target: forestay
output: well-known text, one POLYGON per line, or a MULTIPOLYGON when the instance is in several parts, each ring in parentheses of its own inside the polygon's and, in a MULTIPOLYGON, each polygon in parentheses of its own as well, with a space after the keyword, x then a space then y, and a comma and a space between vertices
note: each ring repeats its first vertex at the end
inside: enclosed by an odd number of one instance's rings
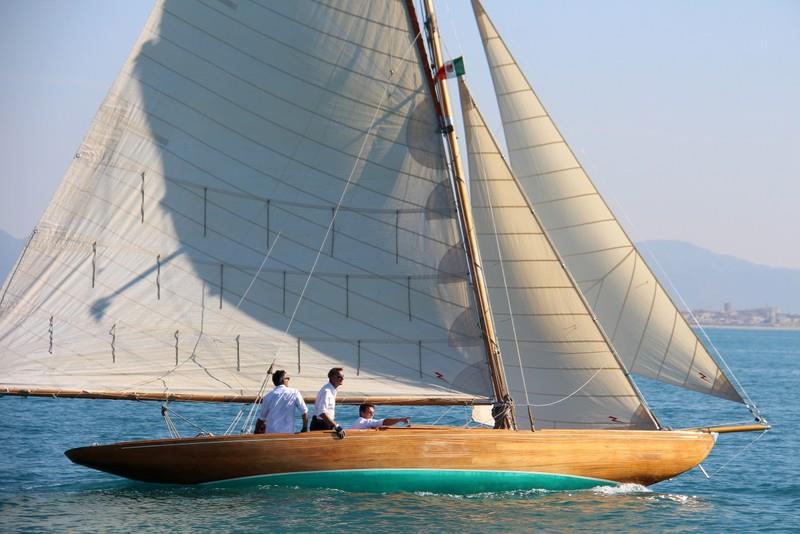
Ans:
POLYGON ((490 396, 491 387, 426 70, 404 1, 189 2, 160 0, 88 132, 6 288, 0 309, 0 370, 2 390, 109 396, 130 393, 148 396, 184 395, 189 398, 243 400, 256 394, 269 364, 289 370, 292 385, 313 396, 332 366, 345 366, 347 379, 339 395, 353 399, 379 395, 383 399, 466 400, 490 396))
POLYGON ((536 428, 613 428, 654 429, 657 425, 621 367, 550 244, 522 190, 510 171, 462 79, 458 79, 469 162, 472 207, 485 275, 506 377, 515 406, 515 419, 520 428, 530 428, 531 418, 536 428))
POLYGON ((491 72, 501 115, 512 168, 543 225, 625 365, 630 371, 668 383, 739 402, 745 401, 698 339, 641 257, 576 158, 531 87, 479 2, 473 0, 473 7, 491 72))

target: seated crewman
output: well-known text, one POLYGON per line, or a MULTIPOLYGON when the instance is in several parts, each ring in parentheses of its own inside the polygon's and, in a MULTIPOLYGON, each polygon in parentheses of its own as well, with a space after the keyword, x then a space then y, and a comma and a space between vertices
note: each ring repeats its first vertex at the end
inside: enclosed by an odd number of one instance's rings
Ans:
POLYGON ((351 427, 351 429, 368 429, 377 428, 383 426, 391 426, 402 422, 410 425, 410 417, 377 419, 374 418, 375 411, 375 407, 373 404, 365 403, 359 406, 359 417, 351 427))

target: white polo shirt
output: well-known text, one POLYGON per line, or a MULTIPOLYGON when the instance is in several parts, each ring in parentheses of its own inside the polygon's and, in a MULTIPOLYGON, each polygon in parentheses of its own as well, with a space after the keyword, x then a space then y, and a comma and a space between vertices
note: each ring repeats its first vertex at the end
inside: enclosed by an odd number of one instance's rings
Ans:
POLYGON ((263 399, 258 418, 267 422, 266 433, 294 433, 294 416, 295 408, 299 410, 304 414, 308 412, 308 410, 302 396, 297 389, 287 387, 281 384, 268 393, 263 399))
POLYGON ((315 416, 320 417, 322 413, 327 413, 331 420, 335 422, 335 405, 337 390, 329 381, 319 391, 315 401, 315 416))
POLYGON ((350 428, 353 429, 371 429, 381 427, 384 423, 384 419, 376 419, 359 417, 350 428))

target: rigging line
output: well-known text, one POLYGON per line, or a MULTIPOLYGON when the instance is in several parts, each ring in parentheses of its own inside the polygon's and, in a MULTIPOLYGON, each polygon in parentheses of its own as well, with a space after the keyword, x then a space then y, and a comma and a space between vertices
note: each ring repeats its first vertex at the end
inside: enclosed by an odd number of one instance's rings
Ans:
MULTIPOLYGON (((307 132, 299 133, 290 127, 252 109, 238 104, 233 100, 218 92, 213 90, 199 81, 189 77, 149 56, 142 53, 143 56, 176 76, 181 77, 206 92, 224 101, 246 113, 282 130, 346 156, 353 156, 344 150, 324 143, 320 140, 309 136, 307 132)), ((250 137, 238 130, 196 107, 190 105, 182 101, 178 97, 167 92, 134 74, 129 74, 130 78, 149 88, 153 91, 179 103, 185 107, 207 118, 220 126, 253 142, 276 154, 285 156, 274 147, 261 143, 255 138, 250 137)), ((325 119, 342 128, 357 129, 352 126, 343 123, 338 125, 336 120, 333 120, 315 111, 307 112, 317 118, 325 119)), ((400 142, 394 144, 406 145, 409 149, 418 149, 423 152, 433 155, 434 153, 421 146, 412 145, 400 142)), ((167 122, 163 117, 152 112, 146 112, 148 115, 167 122)), ((367 160, 378 167, 385 168, 387 167, 379 161, 367 160)), ((375 133, 375 137, 387 141, 392 140, 375 133)), ((418 176, 409 173, 413 178, 418 176)))
POLYGON ((165 419, 169 420, 168 426, 171 424, 174 429, 174 423, 168 418, 170 413, 176 416, 183 421, 193 427, 200 431, 204 435, 208 435, 213 436, 213 433, 206 430, 180 414, 170 408, 169 407, 166 402, 162 404, 162 415, 165 419))
MULTIPOLYGON (((451 11, 451 2, 447 0, 445 2, 445 8, 447 12, 447 18, 451 28, 451 32, 455 37, 459 52, 459 56, 462 57, 465 55, 464 49, 457 27, 454 22, 455 18, 451 11)), ((493 127, 486 124, 485 125, 490 131, 496 141, 499 139, 507 150, 505 143, 505 137, 498 128, 496 123, 493 127)), ((442 46, 447 57, 454 57, 454 54, 450 53, 447 44, 447 40, 442 40, 442 46)), ((505 161, 506 159, 503 153, 498 150, 500 157, 505 161)), ((465 147, 465 141, 461 141, 460 144, 465 147)), ((469 79, 465 73, 465 79, 469 79)), ((462 123, 462 130, 464 129, 462 123)), ((439 29, 441 33, 441 27, 439 29)), ((466 149, 464 152, 468 152, 466 149)))
MULTIPOLYGON (((143 383, 151 382, 155 380, 160 380, 163 382, 162 378, 167 375, 166 374, 159 377, 157 377, 150 379, 143 383)), ((139 329, 135 329, 139 332, 149 336, 149 335, 145 330, 139 329)), ((79 353, 75 352, 73 352, 74 355, 81 358, 85 357, 79 353)), ((83 330, 76 324, 71 324, 74 328, 78 328, 79 330, 83 330)), ((128 388, 143 384, 141 382, 140 384, 136 384, 132 386, 128 386, 128 388)), ((92 335, 90 332, 86 331, 83 332, 90 335, 92 335)), ((37 336, 39 335, 35 336, 41 339, 44 337, 42 336, 37 336)), ((153 340, 157 339, 154 336, 153 340)), ((49 311, 48 313, 48 317, 50 315, 49 311)), ((103 366, 101 367, 105 368, 107 367, 103 366)), ((208 373, 207 369, 206 372, 208 373)), ((213 375, 212 378, 214 378, 213 375)), ((93 336, 96 337, 98 336, 93 336)))
MULTIPOLYGON (((338 233, 364 246, 372 248, 387 255, 396 253, 390 250, 360 238, 351 232, 339 231, 338 233)), ((209 199, 208 204, 244 222, 250 223, 254 226, 263 229, 267 227, 213 201, 209 199)), ((325 227, 311 218, 300 215, 299 210, 291 210, 281 207, 281 203, 272 201, 274 208, 282 211, 286 214, 318 227, 325 227)), ((451 246, 451 244, 432 236, 426 236, 412 228, 400 227, 400 229, 415 238, 423 238, 438 245, 451 246)), ((189 193, 198 197, 197 188, 181 180, 161 175, 164 180, 175 184, 189 193)), ((374 217, 365 212, 356 212, 347 207, 342 210, 354 213, 372 222, 393 228, 394 225, 379 217, 374 217)), ((180 211, 173 205, 166 203, 161 199, 160 206, 183 217, 194 224, 201 225, 201 222, 180 211)), ((261 251, 243 243, 238 235, 235 239, 212 227, 210 231, 236 244, 257 252, 261 251)), ((68 180, 63 183, 69 183, 75 190, 92 197, 106 202, 113 206, 120 207, 106 199, 94 194, 89 190, 81 188, 68 180)), ((412 262, 426 269, 435 270, 435 267, 405 255, 401 255, 405 261, 412 262)), ((311 250, 311 247, 297 240, 291 240, 295 244, 311 250)), ((377 277, 388 278, 380 273, 372 273, 361 267, 362 271, 372 274, 377 277)), ((109 177, 124 186, 129 186, 123 179, 109 177)), ((330 210, 332 206, 312 207, 308 209, 321 209, 330 210)), ((140 251, 155 255, 156 251, 146 251, 142 249, 140 251)), ((160 232, 165 236, 175 238, 170 234, 160 232)), ((117 156, 129 159, 123 153, 117 156)), ((400 213, 412 213, 412 210, 404 211, 400 213)), ((398 210, 392 210, 388 213, 394 214, 398 210)), ((424 213, 424 210, 420 210, 413 213, 424 213)), ((348 262, 348 266, 357 266, 348 262)), ((284 263, 295 269, 297 267, 284 263)), ((272 199, 263 198, 267 201, 272 199)), ((92 242, 87 239, 86 243, 92 242)))
MULTIPOLYGON (((161 380, 161 377, 154 377, 137 383, 126 386, 125 389, 128 389, 144 385, 157 380, 161 380)), ((134 329, 135 331, 146 335, 156 341, 162 344, 162 340, 154 336, 146 330, 138 328, 140 329, 134 329)), ((81 330, 88 335, 100 339, 99 337, 86 330, 81 329, 79 325, 72 323, 68 323, 72 326, 81 330)), ((380 358, 384 358, 397 363, 381 353, 373 350, 369 353, 380 358)), ((39 339, 44 339, 44 336, 39 335, 29 330, 26 330, 35 337, 39 339)), ((429 345, 428 350, 438 354, 449 357, 443 353, 433 350, 429 345)), ((71 351, 75 357, 86 358, 86 357, 79 353, 71 351)), ((154 313, 158 313, 152 308, 145 308, 154 313)), ((48 311, 44 317, 48 317, 53 314, 48 311)), ((173 345, 169 343, 163 343, 167 347, 172 347, 173 345)), ((180 328, 183 330, 190 328, 185 326, 180 328)), ((58 288, 58 290, 63 292, 63 288, 58 288)), ((412 368, 407 366, 403 366, 411 370, 412 368)), ((342 341, 341 339, 337 338, 338 340, 342 341)), ((334 334, 328 334, 332 336, 334 334)), ((403 340, 399 341, 403 343, 403 340)), ((103 368, 107 368, 104 365, 103 368)))
MULTIPOLYGON (((268 249, 258 269, 252 278, 248 286, 232 311, 227 314, 226 322, 220 330, 227 333, 228 327, 233 319, 234 312, 238 310, 256 281, 259 277, 265 264, 271 255, 282 233, 281 229, 277 234, 271 245, 268 249)), ((240 387, 243 387, 243 385, 234 374, 240 387)), ((242 412, 235 417, 238 419, 242 412)))
POLYGON ((32 231, 30 235, 24 248, 20 254, 15 265, 11 275, 8 279, 8 281, 0 298, 0 308, 3 302, 15 276, 21 264, 32 241, 36 235, 39 230, 35 227, 32 231))
MULTIPOLYGON (((660 428, 661 426, 655 415, 649 407, 640 390, 630 375, 630 372, 615 348, 610 344, 610 340, 607 335, 600 321, 596 320, 595 322, 598 328, 608 343, 612 353, 617 361, 632 389, 636 392, 637 396, 655 425, 660 428)), ((560 138, 565 140, 565 145, 576 164, 578 170, 582 172, 591 186, 596 190, 598 190, 591 180, 588 174, 578 160, 576 155, 550 116, 538 95, 531 85, 522 71, 518 69, 519 74, 530 91, 535 100, 539 103, 543 111, 549 119, 556 133, 560 138)), ((513 56, 493 23, 489 20, 489 24, 508 54, 513 60, 513 56)), ((579 296, 588 308, 588 302, 578 288, 576 290, 579 296)), ((550 172, 559 172, 566 169, 544 172, 536 175, 552 174, 550 172)), ((565 265, 566 273, 574 283, 574 279, 565 265)), ((601 198, 609 211, 611 211, 604 199, 601 198)), ((630 240, 620 225, 620 228, 625 236, 630 240)), ((527 196, 523 191, 523 195, 527 200, 527 196)))
MULTIPOLYGON (((296 47, 279 40, 265 32, 255 27, 244 22, 240 19, 221 12, 211 6, 204 4, 212 10, 217 12, 224 17, 230 19, 233 23, 242 27, 280 46, 288 49, 293 53, 302 55, 313 61, 317 61, 331 66, 334 70, 338 69, 346 72, 355 74, 367 78, 375 82, 382 82, 383 80, 355 70, 352 67, 339 64, 339 58, 334 62, 306 51, 301 48, 296 47)), ((166 13, 190 26, 235 49, 243 53, 250 55, 245 51, 225 41, 220 37, 200 28, 165 8, 166 13)), ((353 46, 353 41, 348 38, 344 38, 336 36, 328 36, 342 42, 342 51, 349 45, 353 46)), ((291 21, 294 20, 281 13, 276 14, 291 21)), ((366 49, 370 48, 359 43, 357 46, 362 46, 366 49)), ((325 33, 315 29, 321 36, 325 33)), ((374 50, 375 53, 381 53, 380 51, 374 50)), ((263 59, 257 61, 264 63, 263 59)), ((389 55, 384 53, 381 55, 389 55)))
MULTIPOLYGON (((133 387, 140 385, 149 383, 156 380, 160 380, 164 385, 164 392, 166 398, 170 388, 164 379, 176 371, 186 363, 191 360, 198 366, 211 378, 225 385, 229 389, 233 389, 230 385, 215 376, 203 365, 196 361, 196 350, 203 335, 204 331, 205 303, 206 285, 204 280, 201 295, 201 309, 200 330, 195 344, 190 355, 182 361, 178 362, 175 366, 165 373, 159 376, 144 381, 134 385, 133 387)), ((178 336, 178 331, 176 331, 176 341, 178 336)))
MULTIPOLYGON (((395 281, 390 278, 388 278, 379 274, 375 276, 377 276, 386 281, 388 281, 392 283, 396 284, 399 283, 395 281)), ((341 340, 340 338, 329 332, 324 332, 322 333, 326 333, 337 339, 341 340)), ((67 209, 66 207, 62 207, 62 209, 64 209, 71 213, 78 215, 80 215, 80 214, 76 212, 72 212, 68 210, 67 209)), ((353 265, 349 262, 347 262, 341 259, 340 260, 340 261, 348 265, 353 265)), ((327 282, 330 284, 334 285, 334 287, 342 287, 336 285, 331 282, 327 282)), ((416 289, 412 290, 419 293, 423 293, 419 290, 416 289)), ((323 306, 321 303, 315 302, 315 304, 322 306, 323 306)), ((418 320, 421 320, 425 322, 430 322, 423 319, 419 319, 418 317, 418 320)), ((438 297, 432 297, 435 298, 437 300, 443 300, 438 297)), ((368 298, 364 295, 359 295, 365 298, 368 298)), ((321 330, 317 327, 313 327, 317 330, 321 330)), ((262 305, 261 307, 265 309, 269 309, 267 308, 266 308, 262 305)), ((281 263, 292 266, 289 264, 287 264, 284 262, 281 263)), ((304 323, 305 326, 311 326, 309 325, 304 323)), ((83 217, 84 219, 89 220, 84 216, 83 217)), ((384 302, 382 305, 386 306, 386 304, 384 302)), ((374 301, 379 303, 381 303, 376 300, 374 301)), ((270 284, 273 285, 274 287, 274 284, 270 284)), ((429 323, 432 324, 433 326, 433 323, 429 323)), ((293 293, 292 293, 293 295, 295 294, 293 293)), ((438 327, 441 328, 441 326, 438 327)), ((140 328, 139 331, 141 331, 140 328)), ((279 261, 281 260, 276 260, 279 261)))
MULTIPOLYGON (((233 389, 230 384, 212 374, 205 365, 198 362, 196 358, 196 352, 200 342, 204 335, 205 313, 205 307, 206 285, 204 280, 201 295, 201 306, 200 329, 195 344, 189 357, 175 366, 174 368, 160 377, 165 386, 164 393, 166 398, 170 387, 163 378, 167 376, 187 362, 191 361, 205 372, 212 379, 224 385, 229 389, 233 389)), ((176 343, 177 341, 178 331, 176 331, 176 343)))
MULTIPOLYGON (((391 86, 387 84, 376 107, 367 130, 362 141, 360 148, 333 212, 325 234, 322 239, 311 268, 303 286, 284 332, 284 339, 275 351, 276 355, 287 342, 286 336, 290 330, 311 279, 315 271, 324 248, 335 222, 337 214, 352 181, 359 164, 362 160, 362 155, 369 139, 372 130, 391 86)), ((251 413, 255 410, 259 399, 263 394, 267 385, 266 375, 257 398, 252 404, 251 413)), ((421 35, 419 31, 404 54, 404 58, 415 48, 417 41, 421 35)), ((387 83, 395 73, 390 72, 387 83)), ((249 419, 244 423, 249 424, 249 419)))
MULTIPOLYGON (((267 178, 278 181, 286 187, 320 200, 325 201, 326 199, 307 190, 303 190, 292 182, 271 174, 240 159, 200 138, 196 134, 165 118, 147 111, 143 108, 131 103, 130 107, 145 114, 151 119, 157 120, 173 130, 186 135, 198 143, 203 145, 229 159, 267 178)), ((233 184, 190 161, 165 146, 154 143, 162 152, 170 154, 205 174, 214 178, 236 189, 242 190, 233 184)), ((296 163, 315 172, 329 176, 332 180, 343 181, 337 174, 303 161, 294 159, 281 152, 276 152, 279 157, 290 159, 292 163, 296 163)), ((431 179, 416 175, 410 172, 379 164, 369 159, 366 163, 384 168, 391 172, 397 173, 409 179, 424 181, 434 183, 431 179)), ((399 197, 395 197, 363 184, 357 184, 361 189, 393 199, 425 210, 425 204, 416 204, 399 197)), ((261 142, 247 137, 241 132, 220 124, 237 136, 263 146, 261 142)), ((127 132, 136 135, 148 142, 152 143, 153 139, 133 130, 127 132)), ((194 108, 188 107, 176 97, 164 95, 191 110, 198 111, 194 108)), ((311 139, 317 145, 330 148, 326 145, 311 139)), ((342 152, 342 156, 355 157, 351 154, 342 152)), ((411 116, 402 116, 407 121, 411 121, 411 116)), ((131 159, 135 163, 141 163, 136 161, 131 159)), ((373 132, 373 137, 377 137, 373 132)), ((275 152, 273 147, 271 151, 275 152)))
MULTIPOLYGON (((594 323, 596 327, 624 375, 630 387, 633 391, 655 426, 659 429, 661 426, 657 418, 648 405, 646 400, 631 376, 630 372, 615 348, 613 346, 600 321, 592 314, 594 323)), ((564 273, 570 281, 576 294, 588 311, 592 311, 585 296, 581 291, 576 281, 564 262, 548 233, 548 230, 541 222, 535 211, 531 210, 531 214, 541 229, 544 237, 562 266, 564 273)), ((511 177, 528 206, 532 204, 526 192, 521 186, 518 180, 512 172, 511 177)), ((480 111, 476 109, 480 116, 480 111)))
POLYGON ((203 281, 201 297, 201 305, 200 330, 195 344, 192 350, 190 358, 194 360, 196 356, 196 351, 204 332, 205 307, 206 285, 205 281, 203 281))
MULTIPOLYGON (((82 332, 98 339, 100 339, 98 336, 94 335, 90 332, 82 329, 78 324, 67 321, 67 324, 82 331, 82 332)), ((161 340, 150 334, 148 330, 139 328, 135 328, 134 331, 141 333, 150 337, 154 340, 161 342, 161 340)), ((155 377, 143 382, 126 387, 133 387, 154 381, 155 380, 159 380, 163 377, 155 377)), ((58 290, 70 296, 74 296, 65 292, 60 286, 52 286, 53 290, 58 290)), ((84 356, 77 352, 72 351, 75 356, 85 358, 84 356)), ((151 312, 156 313, 153 308, 146 308, 151 312)), ((38 338, 42 339, 44 337, 34 334, 38 338)), ((46 317, 52 314, 47 312, 46 317)), ((170 344, 166 344, 166 346, 173 346, 170 344)), ((102 287, 107 287, 109 286, 103 285, 102 287)), ((42 250, 40 253, 45 254, 42 250)), ((44 309, 42 306, 40 309, 44 309)))
MULTIPOLYGON (((28 300, 20 295, 15 295, 18 300, 18 305, 27 305, 30 309, 24 312, 26 316, 31 316, 40 311, 45 311, 44 317, 47 318, 55 313, 47 310, 44 306, 33 301, 28 300)), ((61 321, 73 328, 77 329, 88 336, 98 339, 106 340, 89 331, 82 328, 78 324, 62 317, 61 321)), ((16 328, 26 332, 39 340, 46 339, 46 336, 38 334, 31 330, 26 328, 20 324, 16 328)), ((49 288, 54 292, 58 291, 71 297, 74 296, 67 292, 60 286, 51 284, 47 282, 42 282, 49 288)), ((67 346, 63 346, 60 350, 72 353, 76 357, 91 361, 88 357, 71 349, 67 346)), ((146 331, 138 329, 137 331, 146 335, 156 340, 156 338, 152 336, 146 331)), ((112 369, 110 365, 100 364, 101 369, 112 369)), ((166 342, 165 346, 172 346, 166 342)))
MULTIPOLYGON (((388 254, 393 252, 379 247, 357 238, 351 233, 341 233, 350 239, 388 254)), ((362 267, 346 261, 340 258, 340 261, 351 267, 357 267, 361 270, 391 282, 391 279, 379 273, 374 273, 362 267)), ((417 232, 407 228, 402 228, 402 230, 416 237, 423 237, 428 240, 438 244, 447 244, 442 241, 428 236, 423 236, 417 232)), ((215 232, 219 235, 237 244, 257 252, 259 251, 212 228, 211 230, 215 232)), ((172 207, 161 202, 161 204, 177 214, 196 224, 201 224, 193 219, 186 214, 172 207)), ((407 261, 412 262, 427 269, 435 270, 435 267, 426 264, 421 261, 403 255, 402 258, 407 261)), ((323 226, 309 218, 298 215, 296 211, 292 212, 284 210, 293 216, 317 226, 323 226)), ((245 220, 240 214, 231 211, 218 204, 210 200, 210 204, 225 211, 235 217, 245 220)), ((164 175, 164 180, 172 181, 194 195, 191 188, 164 175)), ((312 249, 298 240, 292 240, 293 243, 308 249, 312 249)), ((81 189, 77 186, 73 184, 74 189, 86 194, 91 194, 89 191, 81 189)), ((96 198, 102 200, 113 206, 120 207, 105 199, 92 194, 96 198)), ((375 218, 364 216, 371 221, 386 224, 385 222, 375 218)), ((298 270, 300 270, 293 265, 283 262, 286 265, 298 270)), ((257 223, 252 223, 256 226, 263 228, 265 227, 257 223)), ((175 237, 168 234, 160 232, 167 237, 175 237)), ((67 208, 62 206, 62 210, 67 208)), ((89 220, 84 215, 84 219, 89 220)))
MULTIPOLYGON (((281 235, 282 231, 279 231, 271 245, 267 251, 256 273, 251 279, 250 283, 244 292, 233 310, 228 315, 226 323, 222 329, 222 331, 227 331, 227 328, 233 318, 234 311, 238 310, 252 287, 259 276, 266 262, 269 258, 281 235)), ((235 426, 238 421, 240 420, 246 406, 242 406, 226 430, 225 435, 229 434, 235 426)), ((241 382, 239 381, 240 386, 242 386, 241 382)))
MULTIPOLYGON (((503 282, 503 286, 510 317, 513 337, 520 373, 521 379, 527 407, 531 428, 534 428, 533 416, 530 410, 530 402, 522 360, 518 337, 516 329, 516 322, 512 305, 510 295, 499 238, 497 231, 497 227, 492 196, 488 183, 484 182, 483 186, 487 196, 497 252, 499 261, 498 260, 503 282)), ((483 176, 488 175, 485 165, 482 165, 483 176)), ((472 103, 473 109, 477 110, 473 101, 472 103)), ((491 312, 491 304, 489 301, 490 310, 491 312)))
POLYGON ((604 369, 600 368, 583 384, 577 389, 565 397, 553 402, 544 404, 531 404, 531 406, 536 407, 546 407, 558 404, 569 399, 578 393, 591 382, 591 381, 604 369))
MULTIPOLYGON (((259 391, 254 400, 250 405, 247 416, 246 416, 240 432, 243 434, 247 432, 252 424, 255 417, 255 412, 257 408, 265 390, 266 390, 268 379, 272 374, 275 362, 275 359, 273 359, 265 375, 259 388, 259 391)), ((240 419, 238 415, 233 419, 240 419)))
MULTIPOLYGON (((176 105, 187 109, 194 113, 207 119, 223 129, 280 157, 287 158, 286 154, 280 152, 273 146, 269 146, 261 140, 238 130, 212 117, 206 112, 183 101, 179 97, 170 95, 140 78, 129 76, 141 86, 146 86, 155 93, 159 94, 168 99, 174 101, 176 105)), ((268 176, 265 172, 248 164, 224 151, 219 147, 202 140, 198 135, 160 116, 148 113, 149 118, 156 120, 204 145, 234 161, 246 167, 252 168, 260 174, 268 176)), ((313 165, 306 161, 296 159, 291 161, 297 165, 328 176, 334 180, 343 181, 337 174, 329 171, 328 169, 313 165)), ((424 179, 420 177, 402 169, 388 168, 389 172, 394 172, 410 179, 424 179)), ((383 168, 388 167, 374 161, 365 159, 365 163, 383 168)), ((359 188, 372 192, 372 188, 364 184, 356 184, 359 188)), ((353 155, 336 150, 344 156, 353 158, 353 155)), ((321 142, 312 140, 315 144, 325 147, 321 142)), ((165 152, 172 152, 162 146, 161 149, 165 152)), ((138 107, 131 103, 132 108, 138 107)), ((310 192, 300 190, 306 194, 310 192)), ((291 183, 287 184, 292 187, 291 183)))
POLYGON ((236 310, 239 308, 258 277, 276 244, 282 234, 282 230, 279 231, 267 252, 259 268, 245 291, 242 295, 239 301, 236 306, 236 310))
POLYGON ((239 421, 240 420, 243 413, 243 410, 239 410, 239 411, 225 431, 224 435, 230 435, 233 431, 239 421))
MULTIPOLYGON (((270 11, 277 16, 309 29, 320 34, 342 42, 343 45, 357 45, 368 51, 393 58, 390 50, 386 52, 374 47, 368 46, 362 43, 357 43, 351 40, 349 35, 342 37, 331 32, 325 31, 321 28, 294 18, 254 0, 253 3, 266 11, 270 11)), ((382 27, 381 31, 394 32, 405 37, 406 28, 392 25, 369 17, 369 16, 359 14, 352 10, 345 10, 323 2, 313 1, 318 5, 331 10, 337 11, 351 18, 361 19, 360 21, 382 27)), ((335 67, 342 68, 337 61, 336 63, 330 63, 335 67)), ((318 56, 309 54, 309 57, 320 59, 322 61, 318 56)), ((413 62, 403 56, 402 61, 413 62)), ((289 46, 282 41, 277 41, 285 46, 289 46)), ((365 28, 358 28, 363 31, 365 28)), ((334 20, 331 16, 329 20, 334 20)), ((373 60, 372 64, 376 64, 373 60)))
MULTIPOLYGON (((691 318, 713 350, 719 361, 712 356, 711 360, 718 364, 721 362, 738 388, 740 394, 753 415, 758 419, 762 418, 757 407, 737 378, 716 346, 690 309, 682 295, 675 286, 673 282, 649 247, 643 247, 648 251, 652 261, 666 278, 670 287, 681 303, 689 312, 691 318)), ((635 228, 634 222, 613 195, 608 195, 614 202, 616 212, 621 214, 629 228, 635 228)), ((580 163, 576 153, 568 143, 567 145, 576 161, 583 171, 586 177, 595 190, 599 192, 599 190, 585 169, 580 163)), ((623 228, 621 223, 617 219, 617 224, 630 244, 638 253, 638 249, 627 231, 623 228)), ((605 205, 611 216, 618 219, 604 196, 600 195, 600 198, 605 205)), ((580 155, 585 161, 590 159, 585 152, 580 155)), ((662 285, 652 272, 651 273, 658 286, 662 285)), ((643 263, 649 270, 648 263, 642 258, 643 263)), ((667 297, 671 303, 672 299, 667 293, 667 297)), ((688 321, 684 321, 689 326, 688 321)))
MULTIPOLYGON (((284 333, 288 333, 291 327, 308 286, 317 266, 323 250, 333 228, 338 212, 355 174, 360 162, 376 120, 386 98, 389 93, 389 86, 387 85, 376 107, 370 122, 370 125, 365 134, 360 148, 337 203, 325 234, 317 251, 316 256, 294 308, 294 309, 284 333)), ((419 32, 406 52, 406 56, 409 50, 413 50, 415 45, 421 34, 419 32)), ((393 76, 392 72, 389 76, 389 79, 393 76)))
POLYGON ((456 405, 450 405, 445 412, 440 415, 432 424, 433 425, 437 425, 441 419, 445 417, 456 405))
MULTIPOLYGON (((698 328, 706 342, 709 344, 720 363, 724 366, 725 370, 735 383, 743 396, 747 406, 756 418, 761 418, 760 411, 740 382, 717 347, 708 335, 707 331, 703 327, 677 288, 669 275, 658 260, 652 249, 645 245, 643 248, 647 251, 652 261, 658 269, 660 274, 664 276, 671 289, 681 304, 687 311, 693 322, 695 327, 698 328)), ((627 215, 623 211, 623 215, 628 220, 629 224, 633 224, 627 215)), ((681 313, 677 310, 676 313, 681 313)))
MULTIPOLYGON (((460 56, 464 57, 464 50, 458 31, 457 27, 454 22, 455 17, 451 12, 451 2, 447 0, 445 2, 445 8, 447 12, 447 16, 449 24, 451 27, 451 32, 455 37, 459 52, 460 56)), ((444 39, 444 48, 446 53, 451 57, 453 57, 453 55, 449 53, 447 45, 444 39)))
POLYGON ((717 475, 719 473, 729 464, 759 440, 769 431, 765 430, 762 432, 747 445, 741 449, 735 454, 724 464, 718 469, 711 474, 717 475))

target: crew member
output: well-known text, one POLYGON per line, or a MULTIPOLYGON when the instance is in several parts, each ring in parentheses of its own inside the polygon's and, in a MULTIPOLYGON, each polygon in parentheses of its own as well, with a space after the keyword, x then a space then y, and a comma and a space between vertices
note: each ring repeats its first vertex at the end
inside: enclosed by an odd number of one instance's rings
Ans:
POLYGON ((335 406, 337 390, 342 384, 344 379, 343 367, 336 367, 331 369, 328 373, 329 382, 324 385, 318 392, 315 402, 315 415, 312 417, 310 429, 313 431, 320 430, 335 430, 338 437, 343 438, 346 432, 335 422, 335 406))
POLYGON ((303 424, 301 432, 307 432, 308 426, 307 407, 298 389, 288 387, 289 377, 285 370, 276 370, 272 376, 272 380, 276 387, 263 398, 254 434, 269 433, 293 433, 295 409, 299 410, 302 414, 303 424))
POLYGON ((374 419, 375 407, 373 404, 365 403, 359 406, 359 417, 350 428, 353 429, 368 429, 377 428, 383 426, 391 426, 402 422, 408 425, 410 424, 410 417, 374 419))

